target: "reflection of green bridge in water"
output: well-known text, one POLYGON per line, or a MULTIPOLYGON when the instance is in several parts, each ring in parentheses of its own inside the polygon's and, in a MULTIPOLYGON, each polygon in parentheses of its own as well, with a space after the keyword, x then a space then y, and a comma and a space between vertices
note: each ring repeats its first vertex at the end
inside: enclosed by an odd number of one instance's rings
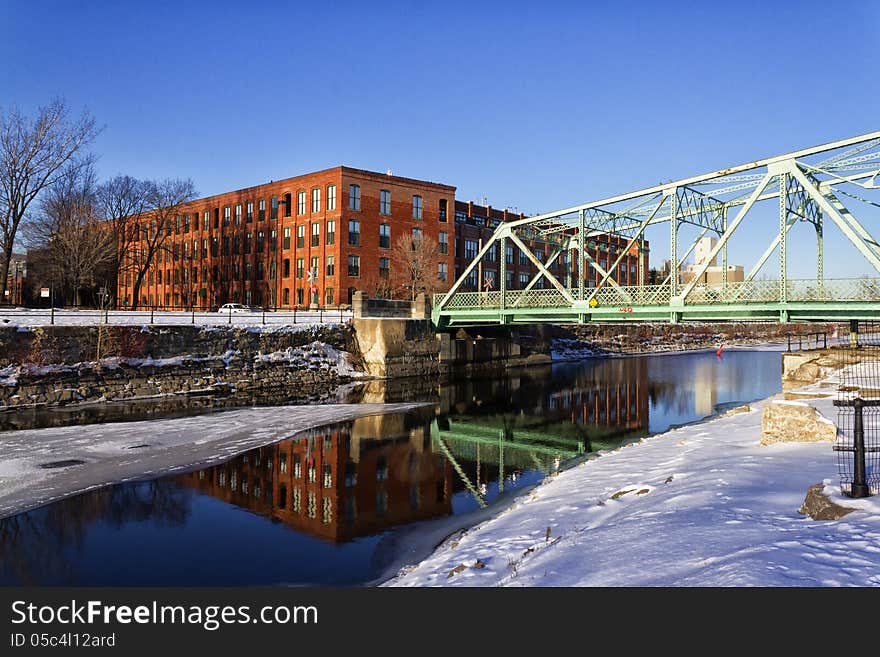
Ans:
POLYGON ((479 473, 480 464, 488 464, 498 468, 499 493, 504 491, 505 468, 542 471, 546 474, 557 471, 561 462, 590 452, 617 447, 625 439, 645 435, 645 428, 629 426, 582 426, 576 423, 560 422, 549 425, 523 426, 512 416, 490 416, 482 418, 442 418, 431 423, 431 438, 436 450, 446 457, 468 490, 482 508, 488 504, 477 482, 472 481, 459 461, 476 462, 479 473))

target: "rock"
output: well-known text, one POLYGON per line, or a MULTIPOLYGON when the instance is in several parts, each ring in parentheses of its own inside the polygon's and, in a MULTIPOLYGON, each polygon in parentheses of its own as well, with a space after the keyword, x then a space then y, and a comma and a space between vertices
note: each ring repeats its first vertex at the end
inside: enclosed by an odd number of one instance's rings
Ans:
POLYGON ((776 401, 766 405, 762 417, 762 430, 761 445, 767 445, 778 442, 802 442, 835 441, 837 433, 837 429, 833 422, 824 417, 814 408, 803 403, 787 401, 776 401))
POLYGON ((451 578, 456 574, 461 572, 467 569, 467 565, 463 564, 459 564, 459 565, 450 570, 446 578, 451 578))
POLYGON ((823 494, 824 485, 820 483, 814 485, 809 488, 803 504, 798 511, 800 514, 808 516, 815 520, 837 520, 856 510, 854 509, 841 506, 831 501, 828 497, 823 494))
POLYGON ((485 563, 481 560, 476 560, 475 564, 474 562, 473 568, 477 569, 481 569, 485 568, 485 563))
POLYGON ((746 413, 751 411, 750 405, 744 405, 742 406, 736 407, 727 411, 726 415, 733 415, 742 413, 746 413))

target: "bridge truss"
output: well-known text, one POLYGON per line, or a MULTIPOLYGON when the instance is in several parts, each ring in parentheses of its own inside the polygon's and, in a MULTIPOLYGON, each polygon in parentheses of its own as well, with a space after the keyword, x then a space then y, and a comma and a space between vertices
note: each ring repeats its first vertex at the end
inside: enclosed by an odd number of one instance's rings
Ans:
POLYGON ((867 207, 880 208, 880 131, 673 182, 499 225, 446 294, 434 295, 432 317, 436 326, 549 322, 564 323, 595 321, 716 321, 739 320, 810 321, 880 318, 880 244, 860 219, 867 207), (745 222, 756 221, 754 207, 769 202, 778 203, 778 227, 759 257, 741 282, 728 282, 728 243, 745 222), (823 256, 824 232, 829 227, 839 231, 859 254, 865 258, 879 277, 851 279, 825 279, 823 256), (815 278, 794 280, 788 277, 789 233, 798 223, 811 225, 815 236, 815 278), (645 230, 663 224, 668 227, 670 270, 662 282, 645 282, 645 230), (500 247, 498 291, 462 292, 464 282, 490 249, 500 247), (507 245, 522 253, 538 270, 523 289, 507 290, 507 245), (605 233, 625 238, 625 246, 606 268, 589 254, 589 240, 605 233), (678 274, 699 240, 708 234, 718 240, 705 262, 685 283, 678 274), (628 253, 639 255, 638 285, 620 286, 614 276, 628 253), (551 243, 551 254, 543 263, 526 244, 535 239, 551 243), (709 266, 720 258, 721 284, 711 286, 702 282, 709 266), (757 277, 773 254, 778 255, 778 278, 757 277), (682 227, 695 226, 696 238, 687 244, 680 241, 682 227), (561 256, 566 267, 559 277, 550 268, 561 256), (598 273, 598 284, 587 285, 590 271, 598 273))

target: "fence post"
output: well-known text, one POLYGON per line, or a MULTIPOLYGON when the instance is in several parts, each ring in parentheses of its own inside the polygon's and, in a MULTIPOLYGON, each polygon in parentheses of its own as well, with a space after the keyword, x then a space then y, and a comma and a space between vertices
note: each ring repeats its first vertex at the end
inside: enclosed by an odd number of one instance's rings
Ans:
POLYGON ((319 307, 319 323, 323 323, 323 307, 319 307))
POLYGON ((195 307, 194 303, 191 307, 191 324, 194 324, 195 322, 195 307))
POLYGON ((228 311, 228 324, 231 324, 231 322, 232 308, 230 307, 228 311))
POLYGON ((154 308, 151 308, 150 322, 151 326, 154 322, 154 308))
POLYGON ((870 494, 866 479, 866 466, 864 432, 863 415, 864 400, 859 397, 853 400, 854 414, 854 472, 853 481, 851 489, 851 497, 856 498, 866 497, 870 494))
POLYGON ((296 316, 297 306, 294 306, 293 311, 293 324, 296 324, 296 316))
POLYGON ((262 324, 265 325, 266 321, 266 312, 265 305, 262 310, 262 324))

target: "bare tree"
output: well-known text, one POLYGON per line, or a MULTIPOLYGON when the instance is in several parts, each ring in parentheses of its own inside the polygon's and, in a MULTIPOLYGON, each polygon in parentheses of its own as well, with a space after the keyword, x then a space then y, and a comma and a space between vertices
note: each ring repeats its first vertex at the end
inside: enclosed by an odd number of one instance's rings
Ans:
POLYGON ((437 290, 440 286, 437 274, 440 255, 437 242, 426 236, 420 237, 401 235, 394 243, 391 250, 391 274, 395 289, 400 289, 413 301, 419 293, 430 293, 437 290))
MULTIPOLYGON (((76 119, 70 119, 65 102, 56 99, 46 106, 39 108, 34 118, 23 115, 16 107, 0 115, 0 299, 4 299, 10 262, 19 227, 32 203, 42 191, 53 186, 59 179, 66 165, 70 164, 78 152, 95 138, 99 131, 94 120, 87 112, 76 119)), ((89 158, 82 158, 80 165, 88 163, 89 158)))
POLYGON ((112 305, 116 305, 117 290, 120 277, 125 270, 126 257, 132 250, 133 244, 138 238, 136 220, 146 209, 150 186, 148 182, 124 175, 119 175, 101 184, 97 190, 97 197, 107 226, 115 239, 113 246, 113 259, 108 277, 110 282, 112 305))
POLYGON ((380 272, 372 272, 367 274, 363 277, 359 288, 367 294, 370 298, 379 299, 389 299, 393 297, 394 286, 389 275, 384 275, 380 272))
POLYGON ((22 232, 41 260, 40 268, 53 283, 71 292, 76 305, 82 305, 83 288, 93 287, 101 280, 107 285, 106 266, 112 263, 114 237, 103 225, 98 205, 96 177, 92 166, 71 162, 41 200, 40 213, 22 224, 22 232))
POLYGON ((133 228, 141 237, 140 241, 133 242, 127 252, 122 255, 134 278, 132 289, 132 310, 136 310, 140 301, 140 290, 148 270, 160 252, 170 252, 166 245, 167 239, 175 229, 175 218, 183 205, 194 198, 196 194, 193 182, 189 179, 166 179, 158 182, 150 182, 147 197, 147 209, 142 215, 137 215, 133 222, 133 228))

